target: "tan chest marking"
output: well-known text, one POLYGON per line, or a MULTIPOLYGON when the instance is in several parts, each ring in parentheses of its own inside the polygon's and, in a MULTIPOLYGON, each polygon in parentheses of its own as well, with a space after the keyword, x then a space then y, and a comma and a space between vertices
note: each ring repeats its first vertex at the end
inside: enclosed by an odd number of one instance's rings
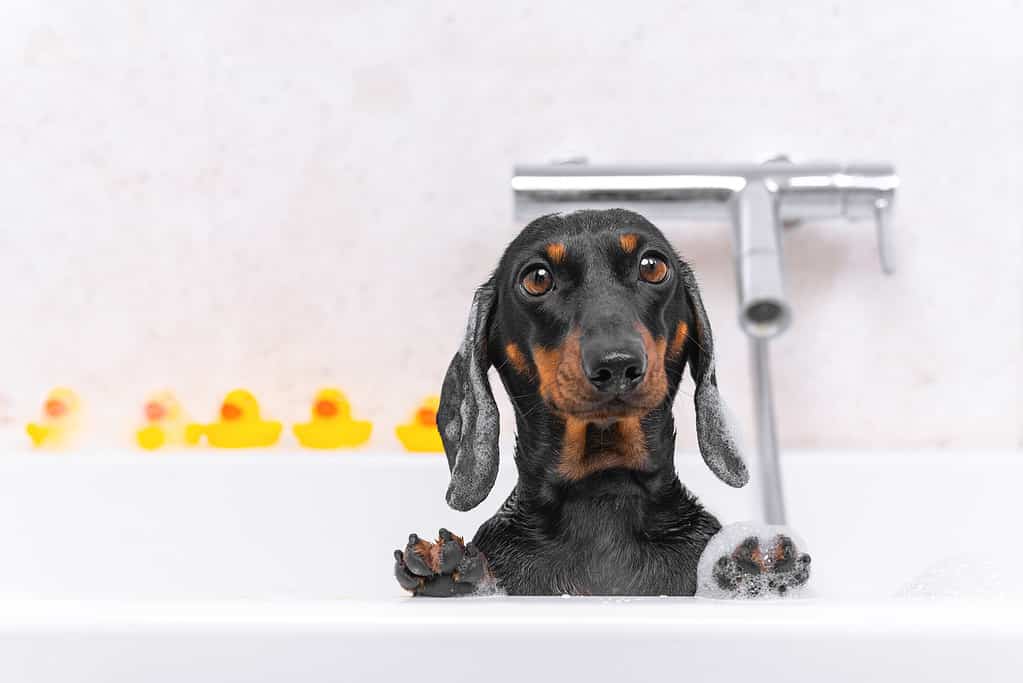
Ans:
POLYGON ((560 474, 570 480, 576 481, 603 470, 618 468, 641 470, 645 467, 648 453, 639 417, 624 418, 616 422, 608 429, 590 429, 587 422, 570 417, 566 418, 565 431, 558 468, 560 474))

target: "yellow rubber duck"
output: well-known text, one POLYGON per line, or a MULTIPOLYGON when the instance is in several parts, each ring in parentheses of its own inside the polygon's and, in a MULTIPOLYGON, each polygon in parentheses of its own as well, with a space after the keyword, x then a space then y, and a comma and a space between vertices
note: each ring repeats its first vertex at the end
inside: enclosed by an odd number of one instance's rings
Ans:
POLYGON ((220 421, 207 425, 190 425, 185 438, 196 439, 203 433, 210 445, 219 448, 252 448, 270 446, 278 442, 282 428, 281 422, 261 420, 258 401, 248 390, 236 389, 228 394, 222 403, 220 411, 220 421))
POLYGON ((39 423, 31 423, 27 425, 26 430, 35 446, 41 448, 59 448, 69 444, 78 430, 80 422, 81 404, 79 397, 73 390, 61 387, 53 389, 48 395, 43 405, 42 418, 39 423))
POLYGON ((145 426, 136 431, 136 440, 141 449, 154 450, 166 445, 175 446, 197 444, 199 435, 198 430, 189 427, 187 416, 174 394, 169 391, 160 391, 149 396, 144 405, 143 411, 145 426))
POLYGON ((300 443, 305 447, 317 449, 334 449, 361 445, 369 439, 372 427, 371 422, 351 420, 351 407, 346 397, 340 390, 333 388, 323 388, 316 394, 311 410, 311 422, 293 425, 293 432, 300 443))
POLYGON ((413 452, 443 452, 443 446, 437 426, 437 412, 440 400, 438 396, 432 396, 423 400, 419 407, 414 414, 412 422, 408 424, 400 425, 396 428, 397 436, 407 450, 413 452))

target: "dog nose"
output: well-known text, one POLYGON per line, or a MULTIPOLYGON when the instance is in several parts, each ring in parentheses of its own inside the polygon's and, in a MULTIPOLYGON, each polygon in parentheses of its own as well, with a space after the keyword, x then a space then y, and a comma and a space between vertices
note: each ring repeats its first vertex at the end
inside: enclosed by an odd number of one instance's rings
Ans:
POLYGON ((641 343, 637 340, 625 342, 600 342, 586 344, 582 350, 582 359, 583 369, 591 384, 600 392, 613 393, 623 393, 637 386, 643 379, 647 366, 646 353, 641 343))

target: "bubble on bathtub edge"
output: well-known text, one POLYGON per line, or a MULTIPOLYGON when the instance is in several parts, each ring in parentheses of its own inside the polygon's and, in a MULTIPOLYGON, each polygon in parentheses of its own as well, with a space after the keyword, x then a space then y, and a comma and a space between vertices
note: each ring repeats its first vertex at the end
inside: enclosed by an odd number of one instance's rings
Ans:
POLYGON ((943 558, 933 563, 901 588, 896 594, 896 598, 917 600, 960 599, 965 598, 988 601, 1023 600, 1023 587, 1014 576, 1010 576, 1005 559, 982 553, 960 553, 943 558))

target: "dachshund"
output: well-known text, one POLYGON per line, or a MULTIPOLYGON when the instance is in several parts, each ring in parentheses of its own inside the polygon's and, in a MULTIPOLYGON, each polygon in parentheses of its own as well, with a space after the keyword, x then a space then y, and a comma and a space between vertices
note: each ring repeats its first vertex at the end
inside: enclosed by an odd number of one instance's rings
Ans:
MULTIPOLYGON (((717 388, 711 329, 692 270, 654 225, 634 212, 618 209, 546 215, 530 223, 508 246, 491 278, 475 292, 464 339, 444 378, 437 420, 451 474, 446 500, 455 510, 472 510, 488 496, 497 476, 499 417, 487 374, 493 364, 515 409, 517 483, 509 497, 468 543, 444 528, 435 543, 411 534, 404 550, 395 550, 395 575, 401 587, 419 596, 456 596, 496 589, 510 595, 693 595, 697 588, 697 565, 702 553, 721 525, 680 482, 674 464, 676 433, 671 409, 687 364, 693 377, 697 440, 705 465, 728 486, 741 487, 750 479, 717 388)), ((769 548, 761 548, 757 537, 748 538, 714 565, 714 578, 723 590, 750 583, 780 593, 807 580, 809 557, 799 553, 789 537, 776 536, 769 548)))

